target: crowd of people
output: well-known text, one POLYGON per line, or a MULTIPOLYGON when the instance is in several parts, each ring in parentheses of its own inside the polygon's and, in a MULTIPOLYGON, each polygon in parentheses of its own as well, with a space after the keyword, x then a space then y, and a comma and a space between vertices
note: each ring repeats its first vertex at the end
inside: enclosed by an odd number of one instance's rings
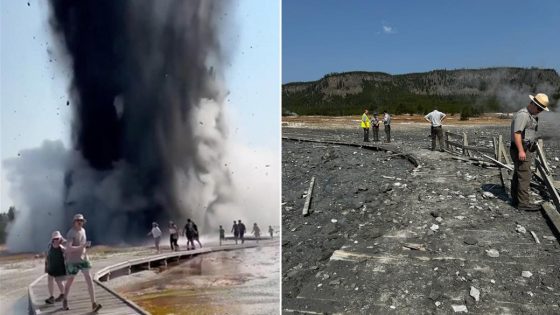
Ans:
MULTIPOLYGON (((541 205, 532 202, 530 196, 530 184, 532 175, 531 168, 532 162, 537 146, 538 115, 544 112, 551 111, 548 107, 549 103, 549 99, 547 95, 543 93, 539 93, 535 95, 529 95, 529 102, 527 106, 520 109, 514 115, 511 124, 511 132, 510 155, 514 165, 513 174, 511 182, 511 205, 520 210, 529 211, 540 211, 541 205)), ((446 118, 446 114, 435 109, 423 117, 431 124, 431 150, 436 151, 436 138, 439 143, 439 150, 444 152, 443 126, 443 122, 446 118)), ((380 121, 375 112, 372 118, 366 108, 362 115, 360 125, 364 132, 364 142, 369 142, 369 128, 372 127, 374 141, 379 141, 378 134, 379 125, 380 121)), ((390 142, 390 125, 391 119, 389 114, 385 110, 382 122, 385 124, 385 130, 387 138, 386 142, 390 142)))
POLYGON ((383 117, 379 118, 378 112, 374 112, 372 117, 369 114, 369 110, 365 109, 361 119, 361 127, 364 132, 364 142, 370 142, 369 129, 372 128, 373 141, 380 141, 379 136, 379 132, 380 124, 383 123, 386 138, 385 140, 386 144, 391 142, 391 116, 387 111, 383 111, 383 117))
MULTIPOLYGON (((245 240, 246 227, 241 220, 235 221, 234 219, 233 224, 231 231, 236 244, 240 241, 242 245, 245 240)), ((252 229, 251 234, 253 234, 258 244, 258 242, 261 236, 261 231, 259 226, 255 222, 252 229)), ((220 241, 220 245, 225 238, 225 231, 222 225, 220 225, 219 227, 220 241)), ((268 231, 271 239, 273 237, 274 230, 270 225, 268 231)))
MULTIPOLYGON (((172 251, 177 251, 180 249, 178 244, 179 238, 179 233, 187 238, 187 250, 196 249, 195 242, 196 241, 201 249, 202 245, 199 239, 199 233, 198 228, 195 222, 188 218, 183 230, 180 230, 177 225, 173 221, 169 221, 168 227, 170 247, 172 251)), ((154 240, 156 251, 158 254, 160 251, 160 243, 162 232, 157 222, 153 222, 151 231, 148 234, 148 236, 152 236, 154 240)))

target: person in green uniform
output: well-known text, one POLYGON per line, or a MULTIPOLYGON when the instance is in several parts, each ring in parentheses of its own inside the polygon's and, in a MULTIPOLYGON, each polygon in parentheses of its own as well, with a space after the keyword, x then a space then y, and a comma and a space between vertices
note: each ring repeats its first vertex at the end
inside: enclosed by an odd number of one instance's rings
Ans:
POLYGON ((45 259, 45 271, 48 275, 48 289, 50 296, 44 302, 48 304, 54 304, 54 302, 61 302, 64 298, 64 281, 66 274, 66 270, 64 256, 64 252, 65 248, 62 244, 63 240, 61 233, 58 231, 53 231, 45 259), (54 298, 54 283, 55 281, 60 291, 59 297, 54 298))

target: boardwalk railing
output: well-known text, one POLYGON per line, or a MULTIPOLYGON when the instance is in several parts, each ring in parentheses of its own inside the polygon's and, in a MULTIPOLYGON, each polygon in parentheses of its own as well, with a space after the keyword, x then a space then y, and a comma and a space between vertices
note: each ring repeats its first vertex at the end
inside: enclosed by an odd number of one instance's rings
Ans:
MULTIPOLYGON (((126 275, 139 271, 162 266, 166 267, 169 264, 178 262, 202 254, 221 251, 226 251, 257 247, 259 244, 251 243, 253 244, 232 245, 202 248, 194 250, 172 252, 148 256, 124 261, 104 267, 96 271, 93 276, 94 283, 108 293, 96 292, 98 296, 105 295, 104 299, 112 299, 121 302, 110 303, 113 305, 120 303, 118 310, 113 310, 109 307, 103 307, 103 311, 111 311, 124 314, 149 314, 139 306, 110 288, 104 283, 115 277, 126 275)), ((46 292, 45 274, 44 274, 31 283, 28 288, 29 314, 54 314, 62 310, 53 305, 49 306, 45 305, 41 302, 46 292)), ((87 299, 89 303, 89 296, 84 295, 79 298, 87 299)), ((72 312, 63 312, 63 314, 75 314, 72 312)), ((79 304, 85 304, 80 301, 79 304)), ((75 308, 74 312, 79 310, 75 308)))

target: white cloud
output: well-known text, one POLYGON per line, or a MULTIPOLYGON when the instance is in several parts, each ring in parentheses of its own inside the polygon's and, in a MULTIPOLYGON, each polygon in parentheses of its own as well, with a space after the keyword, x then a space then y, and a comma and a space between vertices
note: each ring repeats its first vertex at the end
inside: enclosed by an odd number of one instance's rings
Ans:
POLYGON ((382 25, 383 33, 388 34, 393 34, 397 33, 396 29, 395 29, 392 27, 388 25, 382 25))

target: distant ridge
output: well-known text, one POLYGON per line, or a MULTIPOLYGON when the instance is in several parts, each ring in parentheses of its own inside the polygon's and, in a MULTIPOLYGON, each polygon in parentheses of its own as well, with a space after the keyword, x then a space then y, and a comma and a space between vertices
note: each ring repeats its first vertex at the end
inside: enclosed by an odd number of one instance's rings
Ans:
POLYGON ((497 67, 493 68, 444 70, 435 70, 427 72, 393 75, 381 72, 356 71, 340 73, 331 73, 316 81, 286 83, 282 87, 283 114, 296 113, 302 115, 350 115, 360 113, 366 108, 379 111, 386 110, 395 114, 414 113, 426 113, 437 107, 445 112, 475 115, 485 112, 514 111, 528 103, 528 94, 542 92, 549 94, 553 108, 560 98, 560 77, 554 69, 497 67))

